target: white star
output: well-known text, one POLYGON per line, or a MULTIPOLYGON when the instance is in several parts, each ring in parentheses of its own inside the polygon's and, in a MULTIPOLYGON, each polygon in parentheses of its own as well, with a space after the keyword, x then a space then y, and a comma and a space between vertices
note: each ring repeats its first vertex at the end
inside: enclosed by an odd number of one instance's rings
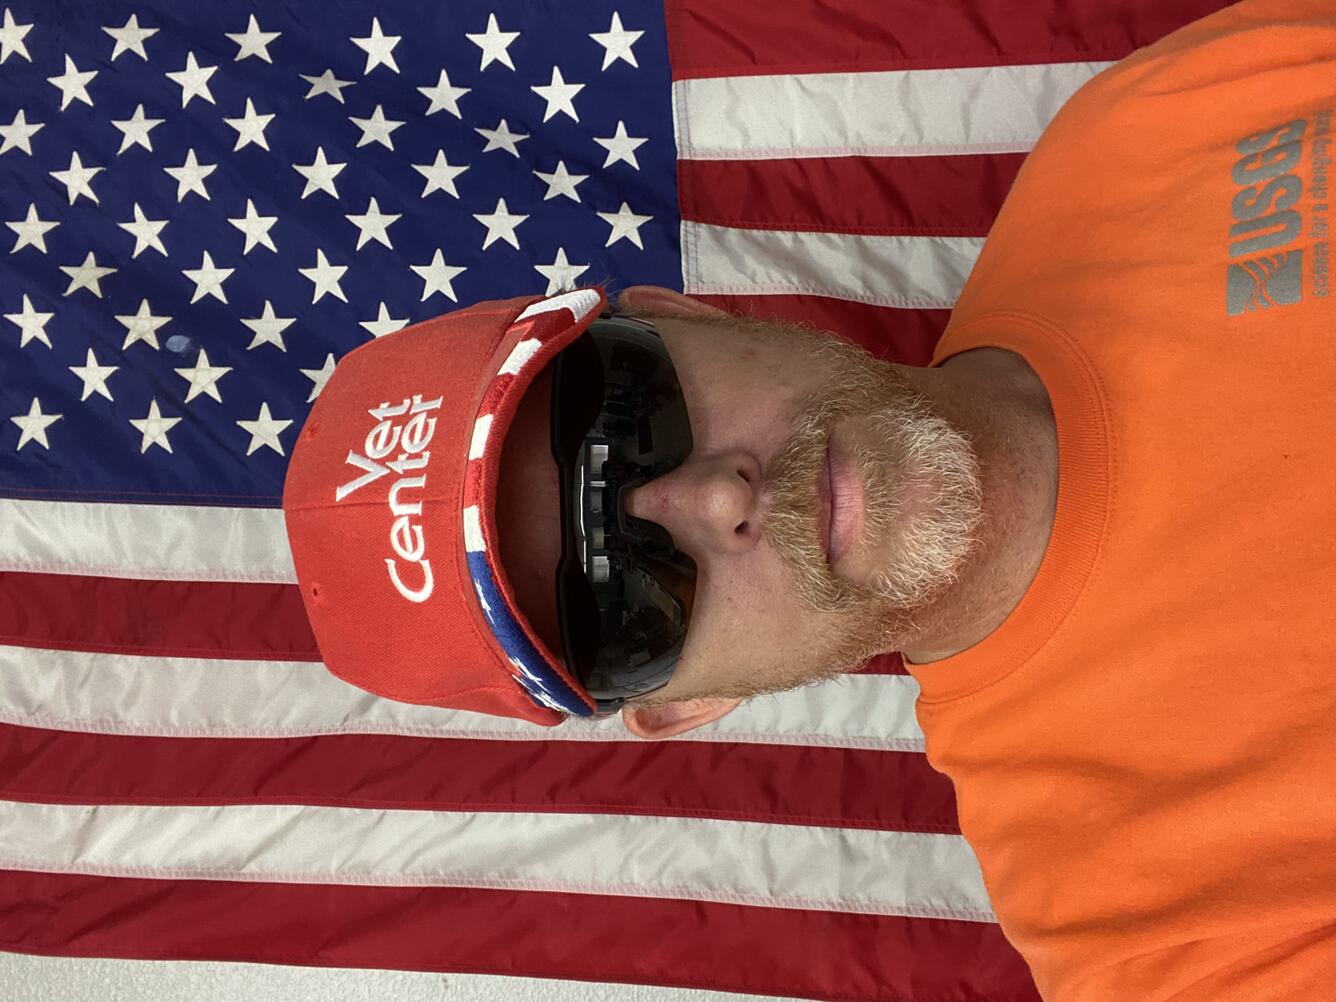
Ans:
POLYGON ((247 97, 244 117, 238 118, 223 118, 226 124, 237 130, 238 136, 233 152, 237 152, 246 145, 254 143, 269 151, 268 143, 263 131, 274 117, 274 113, 263 115, 256 114, 252 100, 247 97))
POLYGON ((46 449, 50 448, 46 435, 46 429, 64 415, 58 414, 43 414, 38 398, 34 397, 26 415, 16 415, 9 419, 22 430, 16 450, 22 449, 29 441, 36 441, 46 449))
POLYGON ((350 117, 350 121, 357 125, 362 131, 362 135, 357 144, 358 148, 374 141, 379 143, 390 150, 394 149, 390 136, 397 129, 403 125, 405 121, 388 120, 384 117, 382 106, 378 104, 370 118, 362 119, 350 117))
POLYGON ((277 32, 262 32, 253 13, 249 19, 247 31, 243 33, 226 33, 227 37, 238 45, 239 50, 233 61, 239 61, 250 56, 254 56, 272 64, 272 60, 267 50, 267 46, 281 34, 277 32))
POLYGON ((128 422, 142 433, 141 454, 145 453, 149 447, 156 444, 171 453, 172 449, 167 436, 168 431, 182 418, 166 418, 161 415, 155 399, 152 399, 148 415, 143 419, 132 419, 128 422))
POLYGON ((640 169, 634 151, 646 142, 647 138, 633 138, 628 135, 623 121, 619 121, 615 135, 607 138, 599 138, 595 137, 594 141, 608 150, 608 155, 603 166, 605 168, 619 161, 628 162, 636 171, 640 169))
POLYGON ((546 122, 559 112, 567 113, 575 122, 579 120, 573 104, 573 97, 586 86, 582 84, 569 84, 565 82, 558 67, 554 66, 550 84, 541 86, 532 86, 531 89, 546 101, 547 105, 543 121, 546 122))
POLYGON ((216 104, 208 84, 209 79, 217 70, 216 66, 201 67, 197 64, 193 51, 188 53, 187 64, 183 70, 165 73, 167 77, 182 87, 182 108, 186 107, 192 98, 198 96, 203 98, 212 104, 216 104))
POLYGON ((359 228, 359 237, 356 249, 360 250, 367 241, 373 239, 393 250, 386 228, 400 218, 402 214, 384 214, 380 212, 376 198, 370 197, 367 211, 364 215, 347 214, 346 218, 359 228))
POLYGON ((301 197, 305 198, 315 190, 323 190, 337 198, 338 194, 333 182, 334 178, 346 167, 346 163, 327 163, 322 146, 317 149, 316 157, 310 166, 293 164, 294 168, 308 180, 301 197))
POLYGON ((504 199, 500 198, 493 213, 489 214, 474 214, 474 218, 488 227, 483 246, 484 250, 498 239, 504 240, 519 250, 519 244, 515 231, 516 227, 530 216, 509 213, 504 199))
POLYGON ((298 74, 312 86, 303 99, 308 100, 314 97, 324 94, 334 97, 339 103, 344 104, 344 99, 341 90, 345 87, 353 85, 353 81, 343 81, 335 77, 331 69, 326 69, 322 75, 317 77, 298 74))
POLYGON ((449 165, 442 150, 438 150, 437 156, 434 164, 413 164, 414 169, 426 178, 427 182, 421 195, 423 199, 434 190, 445 191, 454 197, 459 198, 454 182, 456 176, 469 169, 467 165, 456 167, 449 165))
POLYGON ((132 221, 117 224, 136 238, 136 245, 131 258, 137 258, 143 250, 151 247, 166 257, 167 253, 159 235, 169 220, 151 220, 146 218, 137 201, 133 206, 134 217, 132 221))
POLYGON ((631 65, 639 68, 631 46, 643 35, 645 31, 624 31, 619 13, 614 12, 609 30, 605 33, 589 33, 589 37, 605 48, 603 65, 600 69, 605 70, 617 59, 623 59, 631 65))
POLYGON ((499 61, 514 71, 515 67, 507 50, 509 45, 519 36, 521 32, 500 32, 496 17, 493 12, 489 17, 487 29, 485 33, 467 33, 466 37, 481 48, 482 54, 480 70, 485 69, 492 61, 499 61))
POLYGON ((210 196, 203 182, 216 168, 216 164, 203 165, 197 162, 195 151, 191 148, 183 165, 176 167, 165 167, 165 171, 178 182, 178 203, 182 201, 187 193, 192 191, 209 201, 210 196))
POLYGON ((488 138, 488 143, 482 152, 486 152, 496 149, 505 149, 518 159, 519 153, 517 147, 519 141, 529 138, 529 134, 523 134, 511 133, 506 120, 502 118, 495 130, 476 128, 474 131, 488 138))
POLYGON ((643 245, 638 230, 640 226, 654 217, 647 215, 643 216, 632 213, 627 202, 623 202, 617 213, 597 213, 603 220, 613 226, 605 247, 610 246, 618 240, 625 237, 643 250, 643 245))
POLYGON ((32 24, 21 25, 16 23, 10 10, 6 8, 4 13, 3 22, 0 26, 0 64, 4 63, 12 53, 17 53, 29 62, 33 62, 23 39, 32 28, 32 24))
POLYGON ((290 419, 286 420, 276 420, 271 416, 267 402, 262 402, 256 419, 249 421, 242 420, 235 422, 252 436, 247 451, 248 456, 262 446, 268 446, 280 455, 285 455, 279 439, 279 434, 294 422, 290 419))
POLYGON ((312 304, 316 303, 328 292, 346 303, 348 301, 340 286, 341 277, 348 270, 347 266, 335 266, 330 264, 325 257, 323 250, 317 249, 317 262, 312 268, 300 268, 299 272, 314 283, 312 304))
POLYGON ((573 175, 568 172, 563 161, 559 161, 556 170, 550 174, 534 171, 534 174, 546 182, 548 186, 548 190, 544 197, 544 201, 548 200, 559 195, 563 195, 578 203, 580 199, 576 191, 576 186, 590 175, 573 175))
POLYGON ((93 103, 87 91, 87 84, 97 75, 98 71, 79 71, 70 56, 65 54, 65 70, 63 74, 46 78, 49 83, 62 91, 62 101, 60 110, 64 111, 73 100, 78 100, 92 107, 93 103))
POLYGON ((246 236, 246 243, 242 254, 248 253, 258 243, 277 253, 277 249, 268 233, 276 222, 277 216, 260 216, 256 211, 252 200, 248 198, 246 208, 246 214, 242 217, 227 219, 231 224, 239 229, 246 236))
POLYGON ((518 658, 511 656, 507 659, 521 674, 513 677, 528 691, 545 705, 558 710, 564 709, 560 703, 554 700, 548 682, 538 675, 518 658))
POLYGON ((470 92, 469 88, 451 86, 446 70, 441 69, 437 85, 418 87, 419 92, 430 99, 430 106, 424 114, 429 116, 440 110, 447 110, 456 117, 463 119, 458 107, 459 98, 470 92))
POLYGON ((215 267, 209 252, 204 250, 201 265, 198 269, 185 269, 181 272, 196 285, 191 301, 192 305, 206 295, 211 295, 226 304, 227 300, 221 284, 232 274, 235 269, 215 267))
POLYGON ((536 674, 519 659, 512 656, 508 658, 512 665, 519 670, 520 674, 512 676, 527 692, 543 705, 560 711, 565 709, 554 696, 547 682, 536 674))
POLYGON ((158 351, 160 346, 157 339, 156 330, 173 319, 169 316, 156 316, 151 313, 151 309, 148 299, 143 299, 136 315, 118 315, 114 318, 128 329, 122 348, 122 352, 138 341, 143 341, 158 351))
POLYGON ((336 362, 333 354, 329 352, 324 363, 320 369, 300 369, 302 373, 312 380, 313 386, 307 399, 308 403, 313 402, 323 389, 336 367, 336 362))
POLYGON ((373 337, 378 338, 398 331, 404 328, 409 322, 407 318, 399 319, 391 317, 385 303, 381 302, 379 306, 377 320, 359 322, 373 337))
POLYGON ((22 148, 25 153, 32 155, 30 139, 39 130, 44 127, 44 123, 36 123, 28 124, 23 110, 19 108, 9 126, 0 125, 0 135, 5 140, 0 147, 0 155, 13 148, 22 148))
POLYGON ((10 253, 15 252, 26 246, 36 247, 41 253, 47 253, 44 238, 46 232, 61 224, 53 221, 44 221, 38 216, 35 203, 30 203, 26 219, 6 222, 6 226, 14 230, 18 238, 10 253))
POLYGON ((574 289, 574 281, 581 274, 589 268, 589 264, 579 265, 573 264, 568 261, 564 248, 558 248, 556 257, 552 265, 534 265, 535 270, 548 279, 548 285, 545 295, 550 296, 563 290, 574 289))
POLYGON ((349 40, 368 54, 364 75, 368 74, 378 65, 386 65, 398 74, 399 69, 391 52, 403 36, 386 36, 382 32, 377 18, 373 18, 371 35, 360 38, 354 37, 349 40))
POLYGON ((149 136, 150 131, 165 120, 159 119, 147 119, 144 115, 144 105, 140 103, 131 118, 126 120, 113 120, 112 124, 123 133, 122 141, 116 155, 123 153, 132 145, 138 145, 152 152, 152 148, 149 136))
POLYGON ((62 171, 48 172, 66 186, 70 204, 73 205, 79 195, 84 195, 98 205, 98 198, 89 185, 89 180, 105 168, 99 167, 84 167, 77 152, 72 152, 69 169, 62 171))
POLYGON ((175 372, 190 383, 184 403, 188 403, 201 393, 205 393, 221 404, 222 400, 216 384, 221 377, 233 369, 229 367, 219 367, 211 366, 205 349, 201 348, 195 366, 191 367, 175 368, 175 372))
POLYGON ((98 363, 92 349, 88 347, 86 355, 86 362, 84 366, 72 366, 67 368, 83 381, 83 388, 80 400, 85 402, 91 394, 95 392, 109 400, 114 400, 105 381, 120 367, 114 366, 103 366, 98 363))
POLYGON ((111 57, 113 61, 123 52, 131 51, 147 62, 147 55, 143 44, 145 40, 158 32, 159 28, 140 28, 136 14, 132 14, 122 28, 102 27, 103 31, 117 41, 111 57))
POLYGON ((27 294, 23 294, 23 309, 21 313, 6 314, 4 318, 20 327, 21 335, 20 347, 26 346, 30 340, 39 340, 49 348, 53 346, 44 328, 46 323, 53 317, 55 313, 42 313, 34 310, 27 294))
POLYGON ((99 298, 103 298, 99 283, 102 278, 119 270, 111 267, 102 267, 97 265, 94 252, 89 251, 83 263, 76 266, 59 266, 70 278, 70 284, 62 295, 67 296, 81 288, 86 288, 99 298))
POLYGON ((453 267, 444 263, 442 251, 438 248, 430 264, 410 267, 424 280, 423 302, 431 295, 440 291, 451 300, 457 302, 452 286, 452 280, 464 271, 466 267, 453 267))
POLYGON ((242 318, 241 322, 252 331, 253 337, 246 350, 252 350, 263 344, 271 344, 284 351, 287 350, 281 333, 295 322, 295 318, 277 317, 270 301, 266 300, 261 316, 253 318, 242 318))

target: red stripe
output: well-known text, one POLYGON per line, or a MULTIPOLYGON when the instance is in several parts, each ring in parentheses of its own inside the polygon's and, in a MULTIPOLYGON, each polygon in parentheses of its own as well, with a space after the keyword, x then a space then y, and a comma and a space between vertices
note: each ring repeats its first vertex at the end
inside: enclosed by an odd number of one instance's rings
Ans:
POLYGON ((135 879, 0 871, 0 950, 64 956, 227 961, 492 974, 656 985, 831 1000, 932 1000, 936 1002, 1040 1002, 1027 967, 995 924, 764 908, 662 899, 444 888, 350 886, 135 879))
POLYGON ((721 226, 792 231, 838 232, 869 235, 986 236, 1027 154, 919 157, 852 157, 785 159, 753 161, 679 160, 678 165, 679 197, 682 218, 721 226))
POLYGON ((816 329, 834 332, 864 347, 878 357, 904 365, 927 365, 950 317, 950 310, 900 309, 869 306, 865 304, 817 296, 787 295, 743 296, 705 294, 692 297, 737 314, 769 319, 808 323, 816 329))
POLYGON ((816 14, 810 4, 760 3, 722 3, 717 0, 666 0, 670 59, 673 79, 717 76, 920 69, 1082 61, 1114 61, 1205 15, 1231 5, 1234 0, 1052 0, 852 0, 823 0, 816 14))
POLYGON ((164 656, 288 660, 320 660, 298 589, 292 585, 220 582, 138 580, 68 575, 0 573, 0 643, 23 646, 164 656))
MULTIPOLYGON (((147 656, 319 661, 320 656, 298 589, 292 585, 215 582, 153 581, 67 575, 0 573, 0 644, 53 649, 135 654, 147 656)), ((907 674, 898 655, 873 657, 860 671, 869 674, 907 674)))
POLYGON ((866 674, 889 675, 894 674, 905 675, 909 674, 899 653, 888 653, 875 656, 852 674, 866 674))
POLYGON ((53 803, 182 804, 293 803, 375 808, 657 815, 930 833, 959 834, 953 787, 921 754, 794 746, 682 742, 658 743, 515 742, 418 738, 383 735, 340 735, 279 739, 189 739, 93 734, 0 725, 0 799, 53 803))

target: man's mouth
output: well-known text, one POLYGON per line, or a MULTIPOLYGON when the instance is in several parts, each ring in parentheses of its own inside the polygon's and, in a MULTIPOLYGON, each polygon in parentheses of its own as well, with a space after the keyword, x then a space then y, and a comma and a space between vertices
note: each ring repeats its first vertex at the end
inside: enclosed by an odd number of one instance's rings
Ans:
POLYGON ((861 513, 864 501, 861 481, 857 467, 842 450, 828 442, 826 456, 826 469, 827 477, 825 521, 825 541, 828 564, 833 568, 855 540, 862 527, 861 513))
POLYGON ((825 460, 823 468, 823 475, 820 479, 819 487, 820 501, 820 522, 824 552, 829 566, 831 559, 831 530, 832 516, 834 507, 832 486, 830 444, 828 440, 825 455, 825 460))

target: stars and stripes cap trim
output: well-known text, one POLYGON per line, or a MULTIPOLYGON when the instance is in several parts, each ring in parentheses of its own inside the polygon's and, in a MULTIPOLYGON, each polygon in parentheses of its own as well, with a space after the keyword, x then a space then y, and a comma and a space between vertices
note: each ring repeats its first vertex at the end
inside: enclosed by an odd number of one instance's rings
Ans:
POLYGON ((285 482, 283 508, 301 594, 325 665, 336 676, 375 694, 402 701, 515 717, 551 726, 571 715, 592 716, 595 703, 542 640, 520 610, 499 558, 496 508, 501 450, 517 408, 534 377, 591 324, 607 305, 602 289, 588 288, 549 297, 533 296, 486 302, 411 326, 361 346, 340 360, 299 434, 285 482))

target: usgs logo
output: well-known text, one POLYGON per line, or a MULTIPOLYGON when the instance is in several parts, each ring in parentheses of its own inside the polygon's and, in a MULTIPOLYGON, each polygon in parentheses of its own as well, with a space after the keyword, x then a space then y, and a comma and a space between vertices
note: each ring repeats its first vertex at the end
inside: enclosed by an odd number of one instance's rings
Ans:
POLYGON ((392 473, 398 478, 388 488, 387 504, 392 521, 389 532, 389 544, 395 556, 384 558, 389 579, 402 597, 417 603, 425 602, 432 594, 434 582, 430 561, 427 557, 422 525, 415 521, 422 513, 421 491, 425 488, 426 470, 431 455, 427 447, 435 433, 437 418, 430 413, 440 408, 443 398, 423 402, 420 394, 392 406, 385 402, 367 412, 377 422, 368 433, 363 444, 363 454, 350 450, 344 462, 364 472, 361 476, 342 485, 336 490, 335 499, 338 503, 362 487, 392 473), (387 458, 397 451, 395 459, 387 458))
POLYGON ((1233 166, 1232 181, 1241 187, 1232 200, 1229 257, 1251 257, 1229 266, 1227 281, 1227 312, 1231 316, 1269 307, 1297 303, 1302 297, 1303 253, 1302 248, 1283 249, 1301 236, 1303 223, 1299 212, 1294 207, 1303 193, 1302 181, 1295 170, 1301 159, 1301 141, 1309 123, 1303 119, 1297 119, 1241 139, 1235 146, 1241 157, 1233 166))

